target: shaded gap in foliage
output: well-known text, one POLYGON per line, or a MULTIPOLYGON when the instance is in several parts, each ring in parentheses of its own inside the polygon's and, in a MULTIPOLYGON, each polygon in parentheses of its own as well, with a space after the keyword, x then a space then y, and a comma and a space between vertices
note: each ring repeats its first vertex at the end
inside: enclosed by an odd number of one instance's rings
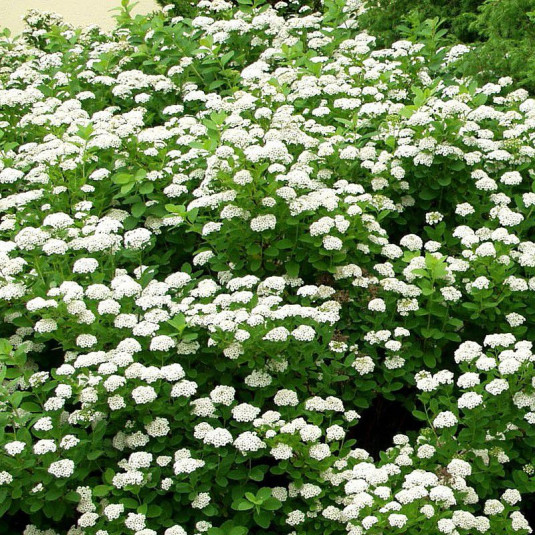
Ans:
MULTIPOLYGON (((390 401, 381 396, 377 396, 373 401, 370 407, 362 412, 359 423, 348 431, 347 439, 357 439, 357 447, 365 449, 375 460, 379 460, 379 453, 385 450, 393 445, 393 436, 419 430, 423 426, 400 401, 390 401)), ((410 398, 410 392, 399 391, 401 399, 410 398)))
POLYGON ((36 525, 45 532, 48 528, 60 533, 66 533, 72 526, 76 524, 76 511, 71 501, 63 517, 57 521, 45 517, 41 511, 32 515, 20 510, 12 514, 6 513, 6 515, 0 519, 0 535, 21 535, 27 526, 32 524, 36 525))
POLYGON ((530 526, 533 528, 535 527, 535 493, 531 493, 522 495, 522 500, 520 503, 520 510, 527 520, 530 526))
POLYGON ((65 352, 56 340, 50 340, 46 342, 44 351, 39 353, 33 353, 32 358, 37 364, 39 368, 39 371, 49 371, 62 365, 65 361, 65 352))
POLYGON ((21 535, 24 531, 27 525, 32 523, 29 515, 20 510, 15 513, 16 514, 4 516, 0 521, 0 535, 21 535))

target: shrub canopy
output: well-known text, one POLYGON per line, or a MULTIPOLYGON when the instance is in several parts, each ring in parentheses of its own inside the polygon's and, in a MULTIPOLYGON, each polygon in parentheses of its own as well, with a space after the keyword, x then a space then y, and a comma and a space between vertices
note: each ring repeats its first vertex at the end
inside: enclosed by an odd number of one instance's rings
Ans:
POLYGON ((535 407, 533 371, 535 249, 533 240, 535 100, 504 77, 482 86, 455 76, 466 46, 441 47, 433 26, 420 42, 403 40, 381 49, 373 36, 358 29, 362 6, 356 1, 326 0, 323 11, 281 16, 273 7, 215 1, 198 3, 199 15, 191 20, 164 12, 132 18, 126 1, 113 32, 73 28, 51 14, 29 13, 23 40, 0 40, 0 301, 1 305, 0 510, 8 534, 180 535, 308 534, 459 533, 525 534, 532 531, 521 511, 534 488, 535 407), (389 448, 371 457, 359 420, 380 401, 406 407, 418 421, 417 430, 394 434, 389 448))

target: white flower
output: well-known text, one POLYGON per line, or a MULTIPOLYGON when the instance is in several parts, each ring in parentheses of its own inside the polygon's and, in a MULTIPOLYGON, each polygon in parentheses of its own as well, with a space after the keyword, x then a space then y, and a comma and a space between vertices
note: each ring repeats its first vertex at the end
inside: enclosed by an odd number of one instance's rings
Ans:
POLYGON ((472 409, 482 404, 483 402, 483 396, 475 392, 466 392, 461 395, 458 400, 457 404, 460 409, 472 409))
POLYGON ((228 444, 233 442, 233 438, 231 434, 227 429, 221 428, 216 428, 206 433, 202 441, 206 444, 212 445, 215 447, 222 447, 228 444))
POLYGON ((12 441, 4 444, 4 448, 7 454, 11 456, 13 456, 17 455, 23 451, 27 445, 23 442, 19 441, 12 441))
POLYGON ((485 390, 491 394, 495 396, 500 394, 505 391, 509 389, 509 383, 504 379, 494 379, 485 386, 485 390))
POLYGON ((291 458, 293 454, 293 450, 291 446, 281 443, 271 449, 270 454, 277 460, 282 460, 291 458))
POLYGON ((42 417, 37 420, 33 426, 35 430, 42 431, 48 431, 52 430, 54 426, 53 427, 52 418, 47 416, 46 417, 42 417))
POLYGON ((191 473, 205 465, 204 461, 191 458, 180 458, 175 461, 173 468, 175 475, 186 474, 191 473))
POLYGON ((393 513, 389 515, 388 519, 390 526, 399 528, 403 527, 406 523, 408 519, 406 515, 393 513))
POLYGON ((276 217, 270 213, 265 215, 259 216, 251 219, 250 224, 250 228, 255 232, 261 232, 275 228, 277 221, 276 217))
POLYGON ((238 450, 244 454, 248 452, 255 452, 265 447, 266 445, 257 435, 256 433, 247 431, 242 433, 235 439, 233 444, 238 450))
POLYGON ((151 351, 167 351, 176 346, 175 341, 170 337, 165 335, 155 336, 155 337, 151 339, 150 348, 151 351))
POLYGON ((267 333, 263 338, 264 340, 276 342, 281 342, 286 340, 291 333, 284 327, 276 327, 267 333))
POLYGON ((73 266, 73 273, 80 273, 82 274, 95 272, 99 264, 97 260, 93 258, 81 258, 83 259, 76 260, 73 266))
POLYGON ((309 424, 305 424, 299 431, 301 439, 305 442, 313 442, 317 440, 321 437, 322 433, 321 428, 315 425, 309 424))
POLYGON ((198 494, 197 495, 192 502, 191 506, 192 508, 203 509, 208 506, 211 500, 210 495, 207 493, 203 492, 198 494))
POLYGON ((518 490, 514 489, 508 489, 501 495, 501 500, 504 501, 510 505, 515 505, 521 501, 521 495, 518 490))
POLYGON ((258 415, 261 411, 260 409, 247 403, 243 403, 233 407, 232 411, 231 411, 234 419, 239 422, 250 422, 254 420, 258 415))
POLYGON ((511 171, 503 174, 500 179, 500 182, 507 185, 517 185, 521 183, 522 182, 522 178, 521 174, 517 171, 511 171))
POLYGON ((320 461, 330 456, 331 452, 329 446, 326 444, 317 444, 310 447, 309 452, 309 456, 314 459, 320 461))
POLYGON ((385 312, 386 310, 386 305, 383 299, 377 298, 371 300, 368 304, 368 310, 375 312, 385 312))
POLYGON ((314 340, 316 335, 315 331, 312 327, 305 325, 300 325, 290 333, 297 340, 306 342, 314 340))
POLYGON ((341 239, 333 236, 327 235, 329 236, 324 236, 323 241, 323 246, 326 250, 331 251, 337 251, 342 249, 343 245, 343 243, 341 239))
POLYGON ((13 479, 12 475, 9 472, 5 471, 1 471, 0 474, 0 486, 12 483, 13 479))
POLYGON ((124 505, 122 504, 110 504, 105 507, 103 512, 107 519, 110 521, 118 519, 120 516, 124 511, 124 505))
POLYGON ((446 428, 455 426, 458 422, 457 417, 450 411, 445 411, 438 414, 435 418, 433 422, 434 427, 439 428, 446 428))
POLYGON ((295 526, 300 524, 304 522, 305 518, 305 514, 302 511, 298 510, 294 510, 288 514, 286 519, 286 523, 291 526, 295 526))
POLYGON ((453 459, 447 466, 448 472, 455 476, 461 477, 465 477, 470 476, 472 472, 471 465, 467 462, 460 459, 453 459))
POLYGON ((143 404, 150 403, 156 399, 157 399, 157 394, 153 387, 149 386, 139 386, 134 389, 131 394, 136 404, 143 404))
POLYGON ((136 228, 136 229, 128 231, 124 234, 124 244, 127 249, 141 249, 150 242, 151 237, 151 233, 148 229, 140 228, 136 228))
POLYGON ((43 439, 38 441, 34 445, 33 450, 36 455, 43 455, 50 452, 55 452, 57 449, 56 445, 54 441, 49 439, 43 439))
POLYGON ((97 344, 98 341, 96 336, 88 334, 81 334, 83 335, 79 335, 76 339, 76 345, 81 348, 88 348, 92 347, 97 344))
POLYGON ((63 460, 56 461, 50 464, 48 468, 48 472, 58 478, 65 478, 69 477, 73 474, 75 466, 74 462, 69 459, 61 459, 63 460))
POLYGON ((437 525, 438 529, 441 533, 445 533, 447 534, 451 533, 455 530, 456 526, 455 522, 454 522, 450 519, 443 518, 438 521, 437 525))
POLYGON ((236 391, 234 387, 221 385, 213 389, 210 394, 210 399, 215 403, 219 403, 228 406, 234 401, 235 397, 236 391))

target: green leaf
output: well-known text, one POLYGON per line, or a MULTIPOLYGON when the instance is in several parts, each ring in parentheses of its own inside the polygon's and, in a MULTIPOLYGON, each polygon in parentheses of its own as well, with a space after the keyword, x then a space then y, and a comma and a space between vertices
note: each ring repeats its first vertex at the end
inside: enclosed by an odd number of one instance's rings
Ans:
POLYGON ((93 495, 99 497, 101 497, 107 495, 112 488, 112 487, 105 485, 97 485, 97 486, 93 488, 93 495))
POLYGON ((91 124, 86 125, 88 126, 82 127, 84 126, 79 126, 78 128, 77 135, 82 138, 82 139, 87 140, 89 139, 94 130, 93 125, 91 124))
POLYGON ((234 51, 230 51, 228 52, 222 56, 220 60, 223 67, 229 62, 234 55, 235 52, 234 51))
POLYGON ((228 535, 245 535, 248 533, 248 529, 246 527, 242 526, 234 526, 228 531, 228 535))
POLYGON ((145 212, 147 207, 146 207, 145 203, 140 202, 133 205, 131 211, 132 215, 137 218, 141 217, 145 212))
POLYGON ((150 504, 148 508, 147 515, 148 518, 156 518, 162 515, 162 508, 159 506, 155 504, 150 504))
POLYGON ((14 408, 18 408, 20 405, 23 399, 29 395, 29 393, 27 393, 19 391, 15 392, 11 395, 10 400, 11 403, 14 408))
POLYGON ((186 326, 186 322, 185 317, 183 314, 179 313, 171 319, 166 322, 171 325, 173 327, 180 333, 182 333, 182 332, 186 326))
POLYGON ((192 223, 194 223, 197 218, 199 212, 199 208, 195 208, 187 212, 187 219, 192 223))
POLYGON ((419 197, 424 200, 430 200, 434 199, 439 195, 438 191, 434 191, 428 188, 423 187, 418 193, 419 197))
POLYGON ((248 501, 243 500, 243 501, 238 502, 235 506, 233 503, 232 508, 239 511, 244 511, 249 510, 254 508, 254 504, 248 501))
POLYGON ((58 499, 63 493, 63 489, 61 488, 51 488, 47 493, 45 499, 48 501, 54 501, 58 499))
POLYGON ((443 336, 445 338, 448 340, 455 342, 461 342, 461 338, 459 334, 450 332, 448 333, 444 333, 443 336))
POLYGON ((135 184, 135 182, 131 182, 122 186, 120 192, 124 195, 131 191, 133 188, 135 184))
POLYGON ((288 238, 284 238, 284 239, 278 241, 275 245, 277 248, 282 250, 285 249, 289 249, 293 247, 294 243, 294 241, 288 238))
POLYGON ((469 303, 464 303, 460 306, 469 310, 479 310, 480 307, 477 304, 468 302, 469 303))
POLYGON ((256 467, 251 470, 249 477, 255 481, 262 481, 264 478, 264 472, 260 467, 256 467))
POLYGON ((140 181, 147 177, 147 172, 145 169, 141 168, 137 170, 135 174, 135 179, 138 181, 140 181))
POLYGON ((73 491, 71 491, 64 495, 64 498, 65 500, 77 503, 80 501, 80 496, 77 492, 73 491))
POLYGON ((261 527, 265 529, 267 529, 269 526, 271 522, 271 518, 269 514, 262 511, 262 512, 253 514, 253 517, 256 523, 261 527))
POLYGON ((417 410, 413 410, 412 413, 413 416, 418 419, 421 420, 425 421, 427 418, 426 414, 422 411, 417 410))
POLYGON ((436 365, 436 358, 431 354, 427 353, 423 355, 423 360, 425 364, 428 368, 434 368, 436 365))
POLYGON ((460 171, 465 168, 465 163, 462 161, 456 161, 448 163, 448 167, 456 171, 460 171))
POLYGON ((5 356, 9 356, 13 348, 9 341, 5 339, 0 339, 0 355, 5 356))
POLYGON ((7 511, 11 508, 12 502, 11 498, 9 497, 6 498, 6 499, 1 502, 0 503, 0 518, 4 515, 6 511, 7 511))
POLYGON ((248 245, 247 251, 250 257, 251 256, 260 255, 262 251, 260 244, 256 243, 254 243, 249 246, 248 245))
POLYGON ((475 96, 472 100, 472 103, 476 106, 480 106, 484 104, 487 100, 487 95, 483 93, 479 93, 479 94, 475 96))
POLYGON ((422 328, 421 331, 423 337, 426 338, 430 338, 433 336, 434 330, 433 328, 422 328))
POLYGON ((276 510, 282 507, 282 503, 277 499, 273 497, 269 497, 262 505, 262 508, 271 511, 276 510))
POLYGON ((279 256, 279 251, 276 247, 272 246, 269 246, 264 252, 265 256, 273 258, 275 258, 279 256))
POLYGON ((168 212, 184 217, 186 216, 186 209, 184 205, 165 204, 165 208, 168 212))
POLYGON ((111 485, 114 477, 115 473, 111 468, 108 468, 104 473, 104 474, 103 478, 105 482, 111 485))
POLYGON ((153 183, 149 182, 145 182, 140 186, 139 191, 140 193, 146 195, 151 193, 154 191, 154 187, 153 183))
POLYGON ((262 487, 257 493, 257 498, 263 501, 268 499, 271 495, 271 489, 266 487, 262 487))
POLYGON ((411 117, 415 110, 416 109, 415 106, 409 105, 405 105, 399 112, 399 114, 403 117, 407 118, 411 117))
POLYGON ((300 275, 299 274, 300 267, 298 263, 294 261, 288 261, 285 266, 288 276, 292 278, 296 278, 300 275))
POLYGON ((123 173, 119 173, 112 178, 112 180, 115 184, 122 185, 128 184, 132 182, 134 182, 135 178, 131 174, 123 173))
POLYGON ((32 503, 30 507, 30 512, 33 513, 37 512, 38 511, 43 507, 44 503, 41 501, 36 501, 32 503))

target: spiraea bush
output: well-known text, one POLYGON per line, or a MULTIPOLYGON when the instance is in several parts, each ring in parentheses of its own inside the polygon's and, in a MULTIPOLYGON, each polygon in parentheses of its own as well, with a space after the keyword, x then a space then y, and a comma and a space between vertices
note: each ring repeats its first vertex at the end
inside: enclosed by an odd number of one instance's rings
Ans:
POLYGON ((505 77, 480 87, 450 74, 466 47, 441 47, 434 32, 381 49, 357 23, 363 7, 356 1, 326 0, 321 12, 281 16, 275 7, 202 0, 196 18, 171 17, 172 10, 133 18, 126 2, 113 32, 72 27, 50 14, 29 12, 23 41, 4 36, 0 42, 0 277, 1 345, 0 516, 4 533, 91 535, 402 534, 503 535, 532 533, 526 516, 535 487, 535 383, 534 379, 535 245, 533 238, 535 195, 535 100, 505 77), (412 411, 419 430, 394 433, 387 448, 372 457, 360 426, 379 399, 412 411))
MULTIPOLYGON (((285 15, 312 10, 321 10, 323 5, 321 0, 266 0, 265 3, 269 4, 277 9, 279 15, 285 15)), ((173 15, 177 15, 187 17, 195 16, 197 13, 197 3, 193 0, 173 0, 169 2, 165 0, 156 0, 157 4, 169 10, 173 15)), ((233 6, 246 5, 253 5, 253 1, 245 2, 238 0, 228 0, 233 6)))

